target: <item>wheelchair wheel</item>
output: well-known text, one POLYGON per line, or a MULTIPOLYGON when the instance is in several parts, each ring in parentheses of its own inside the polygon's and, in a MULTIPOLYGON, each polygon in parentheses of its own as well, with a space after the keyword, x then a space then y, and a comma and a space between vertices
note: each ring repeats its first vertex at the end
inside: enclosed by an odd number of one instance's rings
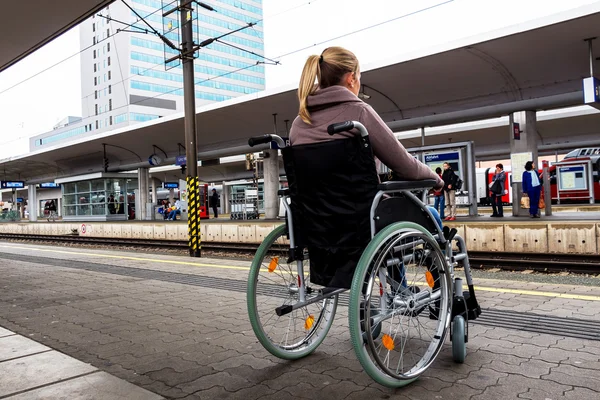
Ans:
MULTIPOLYGON (((338 300, 337 295, 302 307, 281 316, 276 315, 275 308, 285 305, 293 305, 299 301, 299 279, 296 262, 287 263, 289 247, 283 243, 287 234, 287 225, 281 225, 268 235, 257 250, 250 269, 247 293, 247 302, 249 318, 254 332, 263 347, 276 357, 288 360, 298 359, 306 356, 315 350, 323 341, 333 322, 338 300)), ((320 288, 310 284, 308 260, 304 260, 305 283, 307 287, 306 300, 317 295, 320 288)))
POLYGON ((467 352, 465 339, 466 337, 466 324, 465 320, 461 315, 457 315, 454 319, 452 325, 452 352, 453 360, 458 363, 463 363, 466 357, 467 352))
POLYGON ((353 279, 350 295, 349 312, 349 325, 352 343, 356 354, 365 371, 377 382, 387 387, 401 387, 413 381, 427 369, 438 355, 444 343, 451 319, 451 290, 449 270, 443 253, 433 236, 422 227, 413 223, 401 222, 390 225, 377 234, 363 252, 353 279), (380 336, 362 334, 380 329, 380 336))

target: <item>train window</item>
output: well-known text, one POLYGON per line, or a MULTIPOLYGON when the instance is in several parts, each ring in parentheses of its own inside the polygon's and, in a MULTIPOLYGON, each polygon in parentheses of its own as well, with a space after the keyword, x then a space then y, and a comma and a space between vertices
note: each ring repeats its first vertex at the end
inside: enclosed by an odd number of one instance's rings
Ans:
POLYGON ((578 156, 580 150, 575 150, 570 152, 563 158, 573 158, 578 156))

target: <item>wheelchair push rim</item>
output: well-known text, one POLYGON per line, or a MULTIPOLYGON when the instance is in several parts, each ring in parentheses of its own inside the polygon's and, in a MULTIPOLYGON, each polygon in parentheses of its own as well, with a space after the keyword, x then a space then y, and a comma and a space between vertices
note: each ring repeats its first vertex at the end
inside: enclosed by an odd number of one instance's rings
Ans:
POLYGON ((442 349, 450 322, 451 310, 451 290, 449 269, 444 256, 437 242, 430 233, 420 226, 412 223, 403 222, 390 225, 375 236, 363 253, 355 274, 350 295, 349 322, 352 343, 357 356, 365 371, 377 382, 388 387, 401 387, 413 381, 429 367, 442 349), (437 305, 437 318, 429 318, 429 308, 437 305), (363 335, 363 330, 371 333, 373 329, 381 329, 379 337, 373 335, 363 335), (394 264, 403 273, 394 274, 394 264), (362 302, 364 319, 360 321, 362 302), (405 321, 408 327, 399 330, 405 321), (408 279, 409 274, 414 274, 414 279, 408 279), (426 259, 430 265, 424 265, 426 259))
MULTIPOLYGON (((276 315, 275 309, 280 306, 293 304, 299 301, 299 283, 296 262, 287 263, 289 247, 285 247, 286 225, 281 225, 269 234, 259 247, 252 262, 248 279, 247 302, 249 319, 255 335, 264 348, 276 357, 289 360, 301 358, 311 353, 322 343, 334 320, 338 299, 337 295, 325 298, 321 301, 306 305, 281 316, 276 315), (283 250, 273 253, 274 245, 278 245, 283 250)), ((305 281, 307 287, 311 287, 307 274, 308 268, 307 261, 305 261, 305 281)), ((308 299, 312 294, 306 294, 308 299)))

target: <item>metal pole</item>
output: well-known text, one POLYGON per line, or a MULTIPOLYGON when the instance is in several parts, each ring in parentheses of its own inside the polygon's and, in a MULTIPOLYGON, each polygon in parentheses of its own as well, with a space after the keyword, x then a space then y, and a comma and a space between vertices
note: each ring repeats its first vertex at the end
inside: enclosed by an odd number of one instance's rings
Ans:
POLYGON ((184 94, 184 118, 186 150, 186 158, 187 172, 186 176, 188 197, 188 220, 189 252, 191 257, 201 257, 201 252, 200 221, 199 214, 198 167, 196 137, 195 102, 194 65, 194 54, 192 50, 194 47, 193 37, 192 16, 193 9, 192 4, 189 0, 180 0, 180 15, 182 38, 183 86, 184 94))
POLYGON ((425 145, 425 128, 423 127, 421 127, 421 146, 424 147, 425 145))
POLYGON ((470 206, 469 207, 469 216, 477 216, 478 214, 477 196, 476 179, 476 168, 473 142, 468 142, 466 150, 467 160, 467 177, 466 175, 467 180, 469 197, 470 206))
POLYGON ((594 75, 594 64, 593 66, 594 61, 593 50, 593 45, 592 43, 595 38, 596 40, 595 36, 594 38, 589 38, 584 40, 588 42, 589 54, 589 61, 590 73, 590 77, 593 77, 594 75))
POLYGON ((595 200, 594 184, 593 175, 593 169, 591 160, 589 160, 588 159, 586 168, 587 170, 589 191, 590 201, 589 199, 590 204, 594 204, 595 200))

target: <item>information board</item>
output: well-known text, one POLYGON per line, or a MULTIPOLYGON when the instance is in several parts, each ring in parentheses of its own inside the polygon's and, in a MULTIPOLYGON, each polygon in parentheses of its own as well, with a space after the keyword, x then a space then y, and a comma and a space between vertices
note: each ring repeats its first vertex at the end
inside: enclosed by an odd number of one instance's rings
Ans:
POLYGON ((461 155, 459 151, 451 151, 453 152, 439 153, 432 153, 424 155, 424 161, 434 172, 438 167, 443 170, 443 164, 447 162, 451 166, 454 171, 460 175, 461 171, 461 155))
POLYGON ((179 183, 175 182, 166 182, 163 184, 163 188, 168 189, 175 189, 179 188, 179 183))
POLYGON ((532 152, 525 152, 521 153, 511 153, 511 164, 512 182, 522 183, 522 176, 525 169, 525 165, 528 161, 532 161, 533 156, 532 152))
POLYGON ((577 191, 588 190, 588 181, 586 172, 587 169, 585 165, 580 165, 576 166, 558 166, 559 186, 559 191, 577 191))

